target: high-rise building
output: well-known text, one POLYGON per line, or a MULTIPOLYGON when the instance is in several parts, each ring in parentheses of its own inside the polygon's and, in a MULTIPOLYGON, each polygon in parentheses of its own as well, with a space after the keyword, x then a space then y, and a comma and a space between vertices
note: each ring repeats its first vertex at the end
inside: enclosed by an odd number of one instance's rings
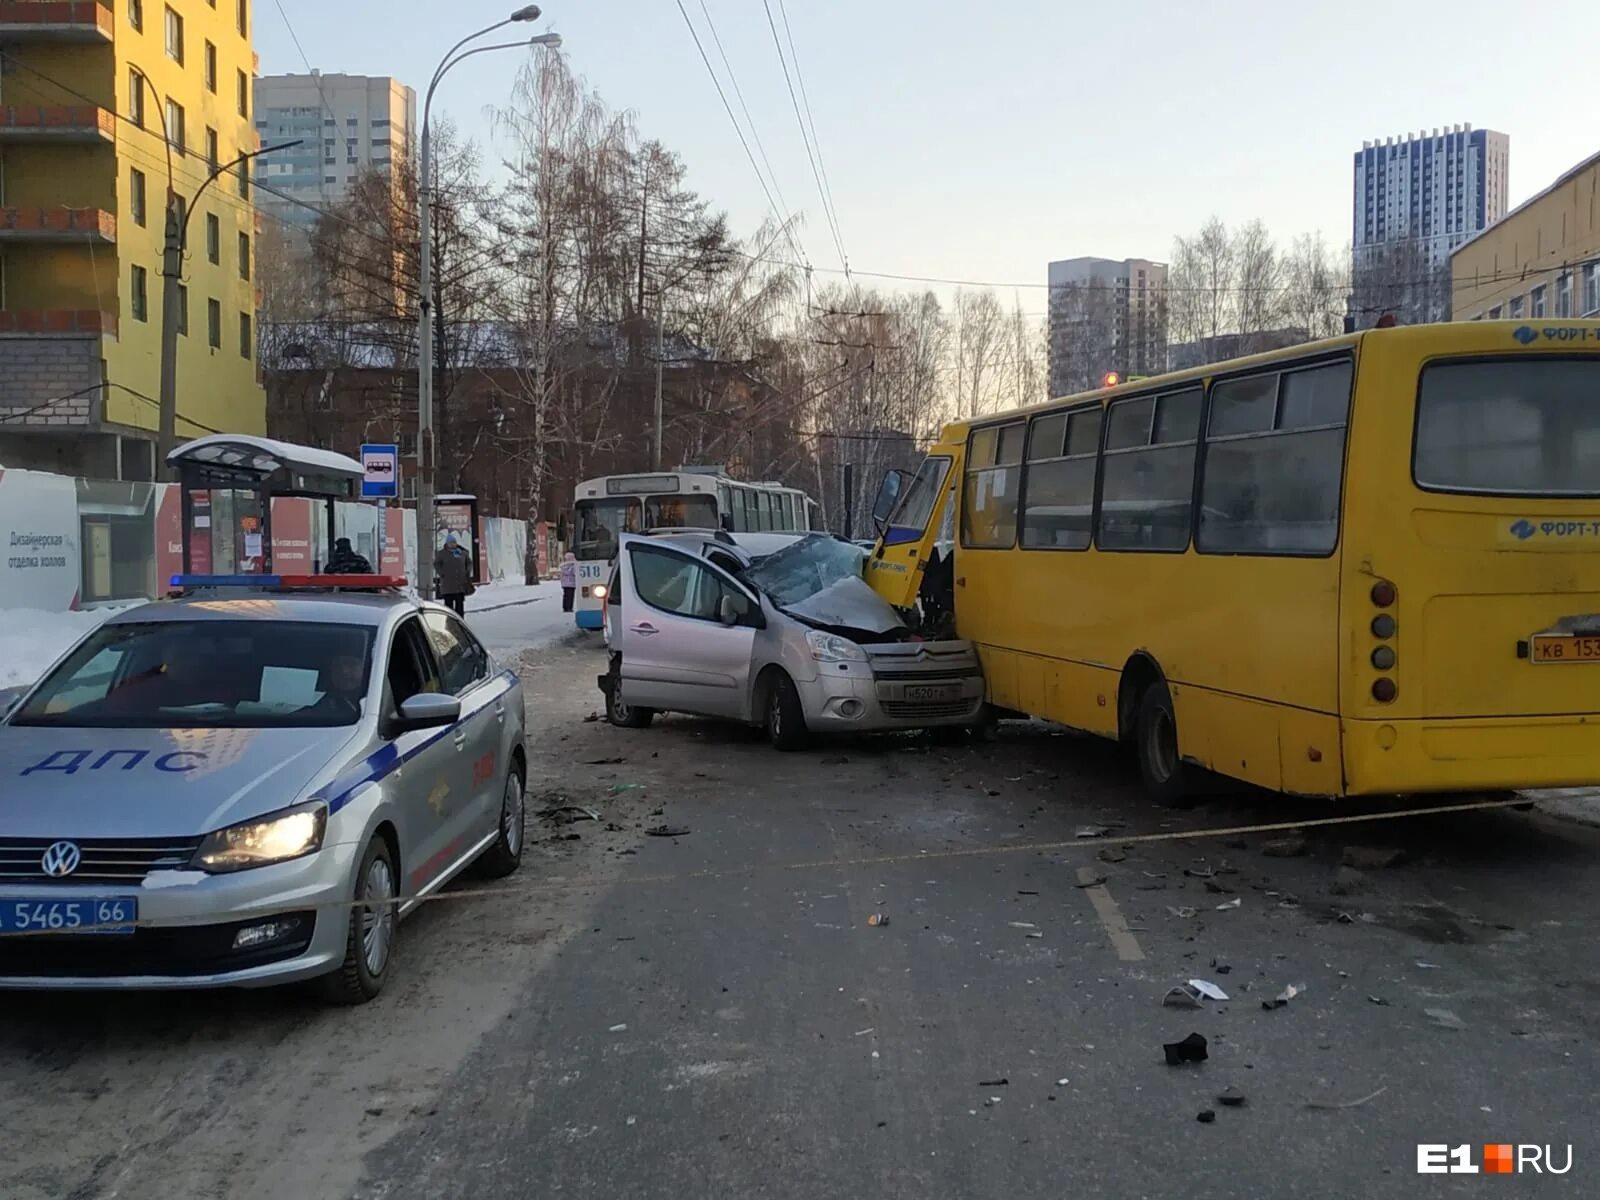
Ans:
POLYGON ((1140 259, 1111 260, 1089 256, 1052 262, 1048 265, 1050 389, 1053 396, 1098 387, 1108 371, 1122 376, 1155 374, 1165 370, 1167 334, 1166 264, 1140 259))
POLYGON ((248 169, 229 169, 204 186, 214 170, 259 147, 250 121, 252 50, 249 0, 141 0, 8 1, 0 4, 0 48, 5 54, 0 147, 0 465, 144 481, 155 477, 163 323, 163 250, 169 190, 184 218, 187 250, 178 280, 177 433, 180 439, 211 431, 264 433, 265 393, 257 379, 253 250, 257 218, 248 169))
POLYGON ((313 73, 261 76, 255 83, 255 129, 264 142, 301 139, 301 145, 257 162, 257 182, 263 185, 257 201, 269 215, 307 231, 318 220, 318 210, 345 197, 352 182, 370 169, 388 175, 410 150, 416 123, 416 92, 392 78, 313 73))
POLYGON ((1449 264, 1451 251, 1505 215, 1508 208, 1509 136, 1468 124, 1365 143, 1353 156, 1352 314, 1361 325, 1389 309, 1408 322, 1446 319, 1450 314, 1449 264))

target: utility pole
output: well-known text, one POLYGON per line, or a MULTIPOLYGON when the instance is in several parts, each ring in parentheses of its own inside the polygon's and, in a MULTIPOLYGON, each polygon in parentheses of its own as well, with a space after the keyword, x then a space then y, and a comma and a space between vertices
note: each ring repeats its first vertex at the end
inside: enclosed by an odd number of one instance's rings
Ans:
POLYGON ((656 352, 654 406, 654 433, 652 463, 652 470, 658 472, 662 470, 663 454, 663 367, 664 345, 664 297, 658 294, 658 334, 656 352))

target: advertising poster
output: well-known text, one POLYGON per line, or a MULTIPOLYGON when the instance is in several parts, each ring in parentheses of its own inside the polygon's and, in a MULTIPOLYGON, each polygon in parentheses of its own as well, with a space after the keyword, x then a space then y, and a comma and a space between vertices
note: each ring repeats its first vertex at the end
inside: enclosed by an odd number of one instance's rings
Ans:
POLYGON ((274 573, 295 575, 315 573, 315 560, 319 551, 312 543, 312 516, 314 501, 299 497, 277 497, 272 502, 272 569, 274 573))
POLYGON ((0 560, 0 608, 58 611, 79 608, 81 557, 76 484, 71 477, 19 470, 0 470, 0 540, 4 553, 0 560))
POLYGON ((155 523, 155 546, 158 595, 166 595, 170 589, 172 577, 183 573, 181 491, 177 484, 159 483, 155 523))

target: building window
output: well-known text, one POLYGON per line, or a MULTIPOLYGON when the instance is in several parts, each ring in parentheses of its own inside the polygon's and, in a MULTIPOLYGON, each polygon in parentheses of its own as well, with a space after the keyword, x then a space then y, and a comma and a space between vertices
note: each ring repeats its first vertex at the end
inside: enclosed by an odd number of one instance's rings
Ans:
POLYGON ((213 264, 218 264, 220 260, 220 223, 216 214, 208 213, 205 218, 206 224, 206 245, 208 261, 213 264))
POLYGON ((130 213, 136 225, 144 228, 147 222, 146 199, 146 178, 143 172, 135 168, 130 168, 130 213))
POLYGON ((129 103, 128 110, 130 122, 142 129, 145 125, 145 104, 143 76, 137 70, 130 68, 128 81, 129 87, 129 103))
POLYGON ((238 116, 248 118, 249 114, 249 102, 250 96, 249 81, 244 71, 240 70, 236 72, 236 104, 238 116))
POLYGON ((141 322, 148 321, 147 271, 143 266, 133 265, 131 269, 131 286, 130 309, 134 319, 141 322))
POLYGON ((241 357, 247 360, 251 359, 253 351, 252 320, 250 313, 240 312, 239 317, 239 333, 240 341, 239 350, 241 357))
POLYGON ((1490 308, 1487 315, 1488 319, 1493 320, 1499 320, 1502 316, 1502 307, 1497 305, 1490 308))
POLYGON ((1523 317, 1524 313, 1524 297, 1520 296, 1510 298, 1508 315, 1510 319, 1519 319, 1523 317))
POLYGON ((205 134, 205 147, 207 161, 213 171, 219 166, 219 143, 217 131, 213 128, 207 127, 205 134))
POLYGON ((188 287, 180 283, 178 287, 179 306, 178 333, 183 336, 187 336, 189 332, 188 307, 188 287))
POLYGON ((166 102, 166 134, 171 145, 179 155, 186 154, 185 115, 183 107, 169 98, 166 102))
POLYGON ((1556 280, 1556 309, 1555 316, 1563 318, 1572 317, 1572 279, 1570 273, 1564 273, 1556 280))
POLYGON ((239 197, 248 199, 250 194, 250 181, 248 160, 238 162, 236 169, 237 189, 239 197))
POLYGON ((168 56, 181 65, 184 61, 184 33, 182 16, 169 6, 165 10, 165 30, 166 52, 168 56))
POLYGON ((240 279, 249 280, 251 276, 251 254, 250 235, 241 231, 238 235, 238 271, 240 279))
POLYGON ((204 50, 204 69, 205 85, 208 91, 215 95, 217 91, 217 50, 214 44, 207 39, 204 50))
POLYGON ((249 29, 248 12, 248 0, 237 0, 236 13, 236 25, 238 33, 243 36, 248 36, 249 29))
POLYGON ((1540 318, 1546 316, 1546 299, 1547 289, 1546 285, 1540 285, 1533 288, 1530 293, 1529 317, 1540 318))
MULTIPOLYGON (((322 178, 325 184, 333 184, 337 182, 336 176, 330 176, 326 175, 322 178)), ((331 163, 334 161, 330 158, 327 162, 331 163)))
POLYGON ((219 301, 215 299, 208 299, 207 304, 208 336, 208 344, 213 349, 219 349, 221 345, 221 306, 219 301))
POLYGON ((143 19, 142 0, 128 0, 128 17, 130 26, 137 31, 143 31, 143 19))
POLYGON ((397 451, 401 457, 415 457, 417 448, 417 434, 413 431, 401 431, 396 434, 397 451))
POLYGON ((1600 311, 1600 264, 1590 263, 1583 267, 1583 290, 1582 303, 1584 316, 1591 316, 1600 311))

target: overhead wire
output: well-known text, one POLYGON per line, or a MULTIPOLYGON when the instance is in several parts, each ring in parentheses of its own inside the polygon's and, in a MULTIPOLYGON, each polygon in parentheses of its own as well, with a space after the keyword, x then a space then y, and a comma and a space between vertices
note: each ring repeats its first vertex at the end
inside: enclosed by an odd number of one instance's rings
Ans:
POLYGON ((780 208, 758 165, 754 154, 714 69, 682 0, 674 0, 677 6, 727 114, 775 217, 779 221, 791 248, 804 264, 789 264, 809 271, 809 260, 789 227, 788 214, 780 208))
MULTIPOLYGON (((805 110, 806 120, 811 132, 811 140, 816 152, 818 166, 820 170, 825 200, 827 207, 833 211, 834 226, 839 235, 840 247, 844 250, 844 241, 827 171, 808 96, 788 20, 784 0, 778 0, 780 14, 799 86, 801 102, 805 110)), ((849 269, 848 256, 846 255, 844 264, 848 275, 849 269)))
POLYGON ((824 212, 840 261, 841 267, 848 277, 849 265, 837 224, 818 167, 794 85, 773 16, 769 0, 763 0, 763 6, 788 90, 790 95, 795 117, 824 212))

